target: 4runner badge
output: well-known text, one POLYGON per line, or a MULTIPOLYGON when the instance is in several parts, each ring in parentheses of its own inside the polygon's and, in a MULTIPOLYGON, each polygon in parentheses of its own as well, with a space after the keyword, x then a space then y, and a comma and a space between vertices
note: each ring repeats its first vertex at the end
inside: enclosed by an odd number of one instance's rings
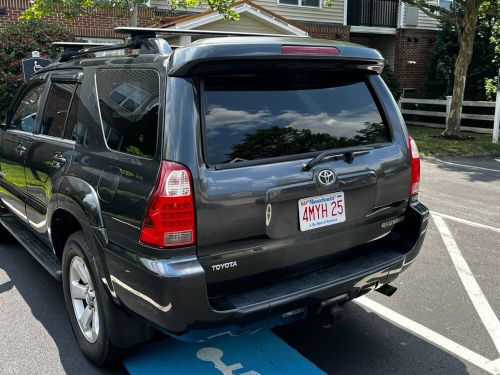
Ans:
POLYGON ((382 223, 381 227, 384 228, 391 226, 392 226, 403 221, 404 220, 404 216, 401 217, 397 218, 396 218, 383 223, 382 223))
POLYGON ((236 261, 232 261, 230 262, 222 263, 220 264, 212 265, 212 270, 215 271, 219 271, 225 269, 233 268, 238 266, 236 261))

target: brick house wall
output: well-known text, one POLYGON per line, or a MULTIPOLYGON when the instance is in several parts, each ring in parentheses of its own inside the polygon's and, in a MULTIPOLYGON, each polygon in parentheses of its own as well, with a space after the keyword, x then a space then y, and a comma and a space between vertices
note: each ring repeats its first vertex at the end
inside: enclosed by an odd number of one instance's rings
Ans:
POLYGON ((317 23, 301 21, 289 21, 293 25, 300 28, 308 33, 310 37, 314 38, 335 40, 339 40, 348 41, 350 33, 350 26, 342 25, 338 24, 322 23, 317 23))
MULTIPOLYGON (((115 27, 128 25, 129 14, 125 14, 122 18, 119 11, 114 9, 88 9, 91 14, 79 16, 72 21, 68 20, 61 14, 57 13, 46 18, 46 20, 56 23, 67 28, 77 36, 104 38, 123 38, 123 36, 112 32, 115 27)), ((9 22, 17 21, 24 10, 29 7, 30 0, 0 0, 0 7, 5 7, 6 14, 0 14, 0 29, 9 22)), ((139 26, 144 27, 151 26, 161 18, 175 18, 185 13, 183 12, 175 12, 161 11, 156 8, 143 8, 139 8, 138 19, 139 26)))
POLYGON ((415 88, 414 92, 407 92, 406 97, 421 97, 425 95, 425 82, 431 63, 432 53, 438 37, 439 31, 429 30, 398 29, 396 36, 395 63, 394 70, 400 81, 401 88, 415 88))

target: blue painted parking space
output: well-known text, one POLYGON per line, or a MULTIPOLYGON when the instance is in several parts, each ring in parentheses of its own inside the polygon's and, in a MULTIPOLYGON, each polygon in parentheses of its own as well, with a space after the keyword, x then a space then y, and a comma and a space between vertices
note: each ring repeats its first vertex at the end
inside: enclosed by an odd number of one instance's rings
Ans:
POLYGON ((263 331, 256 334, 242 337, 223 337, 200 343, 190 343, 169 339, 147 345, 136 354, 125 361, 125 366, 131 375, 157 374, 180 375, 193 374, 222 375, 257 375, 272 374, 301 375, 313 375, 326 374, 270 331, 263 331))

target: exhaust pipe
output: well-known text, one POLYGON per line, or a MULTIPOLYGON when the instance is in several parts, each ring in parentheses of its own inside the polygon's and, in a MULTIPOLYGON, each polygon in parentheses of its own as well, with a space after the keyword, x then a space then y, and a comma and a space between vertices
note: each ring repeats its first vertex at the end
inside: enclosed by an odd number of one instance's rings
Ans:
POLYGON ((385 284, 380 287, 376 289, 376 291, 388 297, 391 297, 397 290, 397 288, 389 284, 385 284))

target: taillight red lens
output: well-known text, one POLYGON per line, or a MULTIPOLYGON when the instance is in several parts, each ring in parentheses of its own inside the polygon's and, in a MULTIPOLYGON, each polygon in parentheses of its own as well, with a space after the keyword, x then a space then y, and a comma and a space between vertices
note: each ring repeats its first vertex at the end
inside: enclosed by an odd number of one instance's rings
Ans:
POLYGON ((186 167, 177 163, 166 161, 161 162, 161 170, 154 190, 151 196, 147 210, 144 218, 141 232, 140 241, 146 244, 158 247, 167 247, 191 245, 195 243, 195 212, 192 188, 192 180, 190 172, 186 167))
POLYGON ((419 193, 419 189, 420 175, 420 163, 419 152, 416 144, 412 137, 409 137, 410 162, 411 170, 411 178, 409 195, 411 196, 419 193))
POLYGON ((282 46, 282 53, 284 54, 301 55, 305 54, 314 55, 332 55, 339 56, 341 52, 335 47, 310 46, 282 46))

